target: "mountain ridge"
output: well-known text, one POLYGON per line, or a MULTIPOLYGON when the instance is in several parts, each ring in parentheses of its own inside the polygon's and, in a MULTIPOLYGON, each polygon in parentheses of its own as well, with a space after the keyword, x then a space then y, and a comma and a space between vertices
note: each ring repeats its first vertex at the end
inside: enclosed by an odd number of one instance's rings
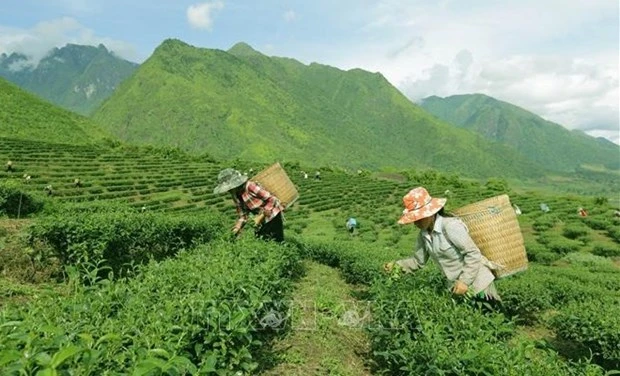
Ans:
POLYGON ((620 170, 620 147, 610 142, 603 142, 580 131, 571 131, 556 123, 549 121, 534 113, 513 104, 482 94, 462 94, 445 97, 431 96, 423 99, 419 104, 435 116, 456 126, 473 131, 489 139, 513 147, 530 160, 556 171, 570 172, 584 164, 596 164, 603 165, 612 170, 620 170))
POLYGON ((96 46, 72 44, 70 43, 61 48, 53 47, 34 67, 26 55, 18 53, 0 55, 0 76, 16 84, 22 88, 38 95, 66 109, 85 115, 93 111, 106 98, 113 92, 120 82, 132 74, 138 64, 120 58, 102 44, 96 46))
POLYGON ((243 43, 227 51, 194 47, 180 40, 168 39, 158 46, 152 54, 93 115, 94 119, 117 137, 132 142, 182 147, 188 151, 206 151, 218 158, 244 158, 264 161, 278 159, 318 162, 325 165, 336 164, 353 167, 392 167, 444 168, 451 172, 468 171, 470 164, 462 156, 468 156, 476 166, 472 171, 472 175, 543 174, 543 169, 516 155, 512 150, 440 121, 409 100, 380 74, 354 69, 346 71, 316 63, 305 65, 293 59, 267 56, 249 51, 243 43))

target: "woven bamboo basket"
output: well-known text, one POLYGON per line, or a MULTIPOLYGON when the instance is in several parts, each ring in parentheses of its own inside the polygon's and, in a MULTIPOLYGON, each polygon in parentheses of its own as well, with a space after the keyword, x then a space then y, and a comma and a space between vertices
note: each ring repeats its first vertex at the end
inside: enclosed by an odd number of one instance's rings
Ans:
POLYGON ((469 228, 470 235, 485 257, 500 266, 500 269, 493 271, 497 278, 502 278, 527 269, 528 263, 523 238, 516 215, 507 195, 501 195, 468 205, 453 211, 469 228))
POLYGON ((251 178, 251 180, 256 182, 278 198, 284 208, 288 208, 290 206, 298 199, 299 195, 295 186, 279 163, 276 163, 259 172, 258 174, 251 178))

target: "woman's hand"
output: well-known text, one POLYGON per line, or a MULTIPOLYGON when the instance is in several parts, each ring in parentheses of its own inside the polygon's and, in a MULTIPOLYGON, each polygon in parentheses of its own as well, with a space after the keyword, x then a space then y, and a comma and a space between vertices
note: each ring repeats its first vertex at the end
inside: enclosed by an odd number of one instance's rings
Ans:
POLYGON ((468 286, 463 282, 459 280, 455 281, 452 291, 455 295, 462 295, 466 294, 468 290, 468 286))
POLYGON ((388 262, 383 265, 383 267, 384 271, 390 281, 390 283, 400 280, 403 275, 403 270, 400 265, 396 262, 388 262))
POLYGON ((390 273, 393 270, 395 262, 388 262, 383 265, 383 269, 386 273, 390 273))
POLYGON ((254 223, 255 227, 257 227, 261 226, 263 221, 265 217, 265 213, 264 212, 254 217, 254 223))

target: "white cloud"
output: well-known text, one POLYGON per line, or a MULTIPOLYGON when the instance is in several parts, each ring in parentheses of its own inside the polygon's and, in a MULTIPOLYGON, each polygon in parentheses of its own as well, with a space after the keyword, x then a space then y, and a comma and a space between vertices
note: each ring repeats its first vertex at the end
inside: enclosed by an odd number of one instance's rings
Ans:
POLYGON ((26 55, 30 65, 34 66, 55 47, 62 47, 68 43, 84 45, 95 45, 102 44, 119 56, 130 60, 134 59, 136 54, 134 47, 128 43, 109 38, 96 36, 92 30, 87 28, 71 17, 64 17, 39 23, 30 29, 9 28, 0 26, 0 53, 8 54, 16 52, 26 55))
POLYGON ((608 131, 602 130, 595 130, 587 132, 590 136, 597 137, 604 137, 617 144, 620 144, 620 130, 612 130, 608 131))
POLYGON ((287 10, 283 15, 283 19, 287 22, 291 22, 295 20, 296 19, 296 15, 295 11, 291 10, 287 10))
POLYGON ((31 61, 27 60, 20 60, 22 59, 15 61, 8 65, 8 70, 12 72, 17 72, 21 71, 25 69, 31 68, 33 67, 33 63, 31 61))
POLYGON ((219 1, 215 1, 213 2, 208 2, 199 4, 195 4, 188 7, 187 12, 187 18, 190 25, 194 28, 211 30, 213 23, 213 16, 214 12, 223 8, 224 6, 223 2, 219 1))
POLYGON ((597 61, 564 57, 530 56, 513 56, 503 59, 489 59, 485 61, 476 61, 469 51, 463 50, 448 64, 436 64, 402 81, 399 88, 414 101, 430 95, 447 96, 456 94, 475 93, 483 93, 522 107, 547 119, 565 126, 569 129, 580 129, 592 134, 601 134, 618 129, 619 124, 618 111, 618 73, 613 71, 613 66, 606 66, 597 61))
POLYGON ((405 0, 381 0, 365 18, 366 22, 359 30, 360 34, 373 38, 373 44, 365 43, 363 47, 353 51, 349 49, 336 58, 336 65, 348 68, 360 66, 371 71, 379 71, 413 101, 431 95, 445 96, 479 92, 513 103, 570 129, 581 129, 592 135, 605 135, 617 142, 620 123, 619 115, 618 2, 613 0, 575 0, 568 2, 561 0, 529 0, 497 2, 465 2, 458 0, 445 0, 441 2, 428 2, 405 0))

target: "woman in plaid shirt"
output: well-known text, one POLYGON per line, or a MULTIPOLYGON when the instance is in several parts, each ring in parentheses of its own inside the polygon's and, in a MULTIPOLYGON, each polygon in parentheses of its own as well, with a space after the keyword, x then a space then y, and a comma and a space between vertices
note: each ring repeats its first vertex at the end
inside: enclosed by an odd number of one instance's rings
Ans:
POLYGON ((500 297, 495 287, 493 269, 497 267, 482 255, 479 249, 469 235, 467 227, 459 218, 444 215, 443 207, 448 199, 442 198, 432 198, 425 188, 419 187, 408 192, 403 199, 405 208, 403 214, 398 223, 403 224, 414 223, 420 230, 413 256, 409 258, 384 264, 384 269, 390 273, 396 263, 406 272, 412 272, 424 266, 429 258, 433 259, 440 267, 450 284, 452 292, 457 295, 471 295, 487 300, 501 301, 500 297))
POLYGON ((284 239, 283 235, 282 206, 278 198, 263 188, 255 182, 248 180, 247 176, 243 175, 238 171, 231 168, 228 168, 221 171, 218 176, 218 185, 214 188, 214 193, 220 193, 229 192, 236 206, 236 209, 239 217, 232 231, 235 236, 239 235, 246 223, 250 213, 254 214, 255 234, 257 237, 278 242, 282 242, 284 239))

